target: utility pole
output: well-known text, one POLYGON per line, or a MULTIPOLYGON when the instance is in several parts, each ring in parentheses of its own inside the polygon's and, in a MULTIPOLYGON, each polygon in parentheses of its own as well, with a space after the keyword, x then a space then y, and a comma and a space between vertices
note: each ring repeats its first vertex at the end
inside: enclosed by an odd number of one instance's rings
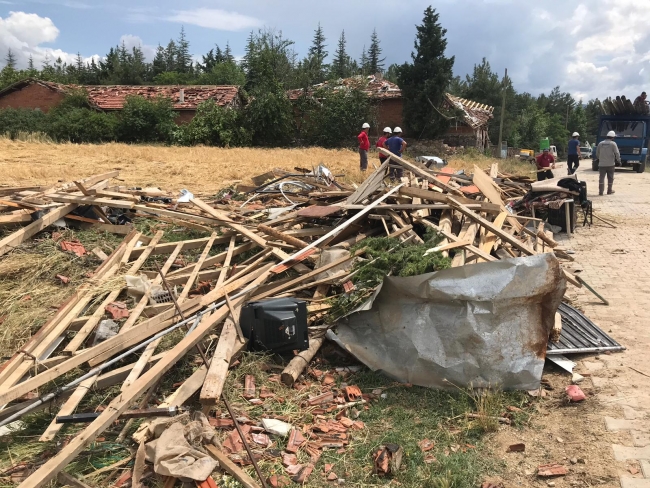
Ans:
MULTIPOLYGON (((500 121, 499 136, 499 144, 498 148, 499 154, 499 158, 503 157, 502 156, 503 132, 504 119, 506 103, 506 91, 507 71, 507 67, 505 70, 505 75, 503 81, 503 90, 502 105, 500 121)), ((507 150, 506 155, 507 157, 507 150)))

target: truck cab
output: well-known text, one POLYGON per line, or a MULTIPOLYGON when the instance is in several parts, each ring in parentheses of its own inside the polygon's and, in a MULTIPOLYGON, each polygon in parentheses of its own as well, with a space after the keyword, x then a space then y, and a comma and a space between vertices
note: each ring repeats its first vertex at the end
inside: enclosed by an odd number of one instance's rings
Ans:
MULTIPOLYGON (((600 118, 598 134, 596 145, 606 139, 608 131, 613 131, 617 134, 614 140, 618 146, 621 157, 621 166, 631 168, 638 173, 644 173, 648 156, 648 147, 650 140, 649 125, 650 127, 650 115, 602 115, 600 118)), ((597 152, 595 148, 592 152, 592 170, 598 171, 598 162, 596 158, 597 152)))

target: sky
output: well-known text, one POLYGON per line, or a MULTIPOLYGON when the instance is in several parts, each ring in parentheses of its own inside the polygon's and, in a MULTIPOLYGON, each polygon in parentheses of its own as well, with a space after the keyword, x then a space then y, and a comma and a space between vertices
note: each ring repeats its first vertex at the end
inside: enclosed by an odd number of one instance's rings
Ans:
POLYGON ((128 47, 140 45, 150 61, 158 43, 164 45, 184 27, 193 53, 198 59, 216 43, 223 47, 228 41, 236 57, 243 54, 246 38, 251 30, 267 27, 276 29, 295 42, 295 49, 301 57, 305 55, 319 21, 324 30, 331 58, 341 31, 345 30, 349 54, 358 59, 364 46, 368 45, 373 29, 378 32, 386 65, 408 61, 413 48, 415 25, 421 22, 425 8, 431 4, 440 15, 440 22, 447 31, 447 56, 455 56, 454 73, 463 77, 485 56, 499 74, 507 68, 517 90, 534 94, 547 93, 557 85, 578 99, 624 95, 633 98, 650 86, 650 0, 449 0, 396 2, 392 0, 332 0, 317 2, 306 0, 240 0, 236 2, 197 0, 114 0, 107 2, 88 0, 0 0, 0 67, 9 48, 17 55, 18 67, 25 67, 30 53, 38 67, 46 56, 72 62, 78 51, 85 59, 104 56, 110 48, 124 41, 128 47))

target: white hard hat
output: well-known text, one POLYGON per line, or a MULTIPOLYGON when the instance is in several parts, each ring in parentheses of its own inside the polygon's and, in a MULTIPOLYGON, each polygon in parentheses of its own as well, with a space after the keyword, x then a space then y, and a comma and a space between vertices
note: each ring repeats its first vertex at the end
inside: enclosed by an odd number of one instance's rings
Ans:
POLYGON ((395 133, 402 133, 402 129, 399 127, 395 127, 393 131, 395 133))
POLYGON ((392 133, 392 129, 389 127, 385 127, 383 131, 385 133, 392 133))
POLYGON ((578 132, 574 132, 572 135, 572 137, 579 137, 580 134, 578 132))
POLYGON ((609 131, 607 135, 608 138, 615 138, 616 136, 616 135, 615 131, 609 131))
POLYGON ((370 126, 368 123, 365 123, 362 125, 362 129, 366 129, 371 127, 370 126))

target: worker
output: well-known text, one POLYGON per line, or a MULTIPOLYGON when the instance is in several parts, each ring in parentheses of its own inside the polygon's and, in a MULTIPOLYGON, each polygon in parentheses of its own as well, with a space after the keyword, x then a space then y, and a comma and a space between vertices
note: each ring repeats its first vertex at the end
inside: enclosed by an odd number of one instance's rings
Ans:
POLYGON ((621 164, 621 158, 618 146, 614 140, 617 134, 613 131, 609 131, 605 140, 598 144, 595 158, 598 162, 599 174, 599 195, 603 196, 604 190, 604 186, 605 176, 607 176, 608 184, 607 194, 609 195, 614 194, 613 185, 615 168, 616 164, 621 164))
POLYGON ((555 169, 555 161, 554 156, 550 154, 549 149, 544 149, 542 153, 536 158, 537 174, 537 180, 541 181, 554 178, 553 171, 552 173, 551 169, 555 169))
POLYGON ((360 169, 363 173, 366 171, 368 164, 368 152, 370 145, 368 134, 370 126, 368 123, 363 123, 361 132, 358 136, 359 145, 360 163, 360 169))
MULTIPOLYGON (((383 135, 377 140, 376 147, 379 148, 384 148, 384 144, 392 134, 392 130, 390 127, 386 127, 383 131, 383 135)), ((379 158, 380 164, 384 163, 388 157, 381 153, 379 153, 379 158)))
MULTIPOLYGON (((392 136, 384 142, 384 147, 397 156, 401 157, 403 152, 408 144, 402 138, 402 131, 400 127, 395 127, 392 132, 392 136)), ((395 167, 391 167, 389 174, 392 181, 399 180, 403 177, 403 169, 400 165, 395 167)))
POLYGON ((644 90, 641 95, 636 98, 633 105, 637 113, 642 114, 646 114, 650 113, 650 108, 646 100, 648 96, 644 90))
POLYGON ((579 166, 580 156, 580 148, 579 133, 575 131, 572 135, 572 139, 568 143, 568 152, 567 165, 568 175, 574 174, 579 166))

